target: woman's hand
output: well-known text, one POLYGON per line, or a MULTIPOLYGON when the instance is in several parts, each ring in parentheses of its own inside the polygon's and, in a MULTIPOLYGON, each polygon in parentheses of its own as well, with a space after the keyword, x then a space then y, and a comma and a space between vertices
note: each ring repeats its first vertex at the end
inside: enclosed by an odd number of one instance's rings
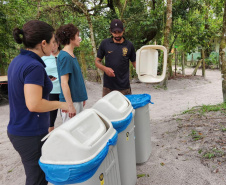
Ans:
POLYGON ((70 107, 69 108, 68 113, 70 118, 74 117, 76 114, 76 110, 73 104, 68 106, 70 107))
POLYGON ((86 104, 86 101, 83 101, 83 108, 86 104))
POLYGON ((69 107, 67 103, 65 102, 61 102, 61 107, 59 108, 63 110, 61 111, 67 113, 69 111, 69 107))

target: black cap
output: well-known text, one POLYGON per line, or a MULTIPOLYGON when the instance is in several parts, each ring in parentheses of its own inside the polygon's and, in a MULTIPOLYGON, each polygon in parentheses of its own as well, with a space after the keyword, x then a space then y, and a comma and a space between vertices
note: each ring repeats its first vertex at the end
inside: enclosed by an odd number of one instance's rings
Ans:
POLYGON ((122 32, 123 30, 123 24, 119 19, 116 19, 112 20, 112 21, 110 25, 110 31, 112 32, 117 31, 122 32))

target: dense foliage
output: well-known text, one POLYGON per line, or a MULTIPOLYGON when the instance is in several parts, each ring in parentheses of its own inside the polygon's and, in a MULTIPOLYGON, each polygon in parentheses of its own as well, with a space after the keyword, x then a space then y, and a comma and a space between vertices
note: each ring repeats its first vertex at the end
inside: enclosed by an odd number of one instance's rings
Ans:
MULTIPOLYGON (((13 28, 17 27, 21 28, 23 24, 29 20, 36 19, 42 20, 49 23, 56 29, 63 24, 72 23, 78 26, 80 30, 80 34, 83 40, 80 48, 75 51, 77 56, 84 55, 85 62, 88 68, 95 69, 94 61, 95 55, 95 51, 103 39, 110 36, 109 29, 109 24, 113 18, 118 18, 123 21, 126 29, 125 33, 125 37, 133 42, 137 50, 142 46, 148 44, 163 44, 163 36, 166 20, 166 1, 148 0, 0 0, 0 75, 6 74, 8 64, 19 52, 21 46, 16 44, 12 37, 12 32, 13 28), (92 39, 92 31, 94 37, 92 39)), ((206 58, 212 62, 218 62, 214 54, 211 54, 213 51, 217 53, 216 45, 220 43, 222 28, 224 0, 173 0, 173 20, 169 43, 170 49, 176 46, 179 52, 190 53, 195 52, 197 48, 205 50, 206 58)))

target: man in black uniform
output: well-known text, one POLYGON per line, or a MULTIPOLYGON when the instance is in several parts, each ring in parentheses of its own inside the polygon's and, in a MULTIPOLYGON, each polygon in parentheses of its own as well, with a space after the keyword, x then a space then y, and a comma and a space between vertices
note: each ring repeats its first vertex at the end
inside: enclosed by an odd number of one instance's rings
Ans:
POLYGON ((97 57, 95 61, 96 67, 105 72, 104 73, 103 96, 104 96, 114 90, 119 90, 123 95, 131 94, 131 90, 129 78, 129 59, 135 68, 136 64, 136 55, 134 47, 132 43, 123 37, 124 31, 123 23, 117 19, 113 19, 110 26, 110 30, 112 37, 102 41, 98 50, 97 57), (101 62, 105 56, 105 66, 101 62))

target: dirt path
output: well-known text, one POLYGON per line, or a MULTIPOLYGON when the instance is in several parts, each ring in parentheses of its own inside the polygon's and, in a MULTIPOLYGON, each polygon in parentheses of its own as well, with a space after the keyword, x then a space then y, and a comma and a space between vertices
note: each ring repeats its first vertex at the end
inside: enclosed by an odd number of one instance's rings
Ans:
MULTIPOLYGON (((136 94, 146 93, 150 94, 154 103, 152 106, 150 103, 150 110, 152 142, 152 152, 149 161, 144 164, 137 167, 137 174, 147 174, 147 177, 138 178, 137 185, 147 185, 151 184, 156 185, 183 185, 187 184, 208 185, 226 185, 225 172, 222 176, 223 172, 213 173, 210 169, 203 165, 197 157, 178 156, 181 152, 185 152, 189 149, 186 147, 181 147, 186 144, 179 142, 180 137, 178 137, 178 123, 172 120, 174 115, 193 107, 194 106, 205 104, 214 104, 221 103, 223 100, 222 96, 221 75, 219 71, 215 70, 213 71, 207 70, 205 79, 201 77, 171 80, 169 81, 167 90, 161 89, 158 85, 138 83, 131 83, 133 93, 136 94), (160 165, 160 163, 165 165, 160 165)), ((0 184, 9 185, 23 185, 25 180, 24 171, 18 155, 9 142, 6 133, 6 129, 9 118, 9 114, 8 105, 0 106, 0 118, 1 122, 0 129, 0 184)), ((101 94, 102 88, 101 84, 90 82, 86 82, 89 99, 87 102, 86 108, 90 108, 97 100, 101 98, 101 94)), ((186 74, 192 74, 192 69, 186 69, 186 74)), ((60 124, 62 118, 58 117, 57 124, 60 124)), ((197 75, 201 75, 201 71, 198 71, 197 75)))

